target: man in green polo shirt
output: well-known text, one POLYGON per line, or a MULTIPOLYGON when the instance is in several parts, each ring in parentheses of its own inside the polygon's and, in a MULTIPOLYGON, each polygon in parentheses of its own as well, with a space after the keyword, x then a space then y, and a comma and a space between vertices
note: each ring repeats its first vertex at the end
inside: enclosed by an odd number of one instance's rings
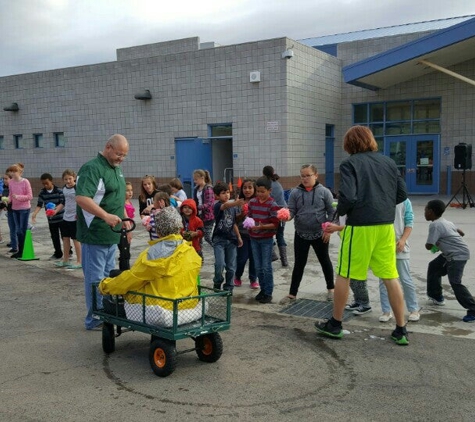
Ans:
MULTIPOLYGON (((102 323, 92 317, 92 284, 98 282, 109 275, 110 270, 115 267, 115 256, 120 238, 120 233, 113 232, 111 228, 120 229, 125 212, 125 181, 120 165, 128 154, 129 146, 127 139, 123 135, 115 134, 108 140, 102 152, 98 153, 97 157, 84 164, 78 172, 76 188, 77 214, 77 239, 82 243, 82 262, 87 312, 85 320, 85 326, 87 330, 92 330, 102 323)), ((102 302, 102 296, 98 295, 98 303, 102 302)))

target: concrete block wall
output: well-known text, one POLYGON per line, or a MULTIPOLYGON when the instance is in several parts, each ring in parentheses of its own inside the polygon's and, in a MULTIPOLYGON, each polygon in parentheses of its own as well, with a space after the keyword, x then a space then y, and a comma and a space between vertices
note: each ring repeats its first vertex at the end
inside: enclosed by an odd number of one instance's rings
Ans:
POLYGON ((281 53, 285 48, 286 38, 271 40, 150 57, 140 48, 142 58, 0 78, 0 104, 19 103, 20 112, 0 114, 0 136, 4 136, 4 149, 0 157, 0 166, 6 167, 13 162, 22 161, 26 166, 25 175, 33 179, 46 170, 58 178, 66 167, 77 169, 101 150, 107 138, 114 133, 122 133, 129 139, 131 150, 123 166, 127 178, 139 178, 145 174, 152 174, 167 179, 175 175, 174 139, 178 137, 208 136, 208 124, 233 123, 234 148, 236 169, 243 175, 260 175, 263 166, 281 159, 280 151, 275 148, 287 134, 283 132, 273 133, 266 131, 266 122, 278 120, 286 111, 285 85, 286 79, 281 63, 281 53), (65 148, 54 148, 53 132, 64 132, 66 140, 65 148), (149 88, 153 97, 150 101, 134 100, 134 93, 149 88), (23 134, 25 147, 20 150, 13 148, 12 134, 23 134), (43 133, 45 140, 44 148, 33 148, 33 133, 43 133), (249 73, 255 70, 260 70, 262 81, 256 85, 249 82, 249 73))
POLYGON ((135 60, 143 58, 166 55, 199 50, 200 46, 200 42, 199 37, 191 37, 188 38, 144 45, 118 49, 116 51, 117 61, 130 60, 135 60))
POLYGON ((325 124, 331 124, 338 128, 340 119, 341 95, 342 84, 340 60, 321 51, 297 43, 293 46, 294 58, 285 61, 288 67, 288 84, 287 88, 288 96, 288 135, 286 156, 287 172, 290 176, 298 176, 302 164, 310 163, 316 165, 323 182, 325 173, 325 124))

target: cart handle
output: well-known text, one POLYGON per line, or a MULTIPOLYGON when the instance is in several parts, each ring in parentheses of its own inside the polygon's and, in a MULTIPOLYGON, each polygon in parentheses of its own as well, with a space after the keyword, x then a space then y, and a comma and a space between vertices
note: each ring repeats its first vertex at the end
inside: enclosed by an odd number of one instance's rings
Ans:
POLYGON ((112 227, 111 228, 112 231, 118 233, 122 233, 123 231, 126 233, 133 231, 136 227, 136 224, 134 220, 130 218, 124 218, 123 217, 122 222, 130 222, 131 224, 131 228, 127 229, 125 229, 122 227, 118 230, 112 227))

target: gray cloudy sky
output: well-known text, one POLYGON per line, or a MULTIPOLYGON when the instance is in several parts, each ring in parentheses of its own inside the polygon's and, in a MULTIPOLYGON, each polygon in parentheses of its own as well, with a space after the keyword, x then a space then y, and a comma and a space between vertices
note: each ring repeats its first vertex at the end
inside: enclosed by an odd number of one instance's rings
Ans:
POLYGON ((284 36, 298 39, 422 21, 475 14, 475 1, 471 0, 257 0, 132 0, 0 0, 0 76, 111 61, 115 60, 115 49, 194 36, 200 36, 201 42, 213 41, 225 45, 284 36))

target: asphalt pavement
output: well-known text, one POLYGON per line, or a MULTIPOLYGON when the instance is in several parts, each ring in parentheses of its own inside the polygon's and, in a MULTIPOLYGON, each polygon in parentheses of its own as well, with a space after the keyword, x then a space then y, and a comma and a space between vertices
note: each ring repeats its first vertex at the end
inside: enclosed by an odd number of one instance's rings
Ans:
MULTIPOLYGON (((148 362, 149 337, 141 333, 131 332, 122 334, 116 341, 116 351, 110 355, 103 354, 100 333, 86 331, 82 323, 85 312, 82 271, 57 268, 49 258, 53 252, 45 215, 40 214, 32 234, 35 257, 40 259, 23 262, 10 258, 4 243, 0 255, 2 296, 0 326, 0 420, 17 421, 70 421, 108 419, 116 421, 181 420, 251 421, 344 420, 378 421, 402 419, 420 421, 473 420, 475 406, 471 393, 475 371, 472 360, 475 335, 475 325, 461 322, 465 312, 457 302, 446 280, 443 287, 447 305, 443 307, 430 306, 425 296, 425 276, 427 263, 435 256, 424 249, 428 224, 424 219, 423 207, 431 197, 411 197, 415 213, 415 223, 411 238, 411 271, 417 288, 421 315, 420 321, 408 324, 411 344, 407 347, 396 346, 389 338, 394 323, 379 323, 380 307, 377 280, 369 274, 368 285, 373 311, 345 322, 346 334, 342 340, 327 339, 315 334, 314 319, 281 314, 279 300, 288 293, 293 261, 293 223, 286 224, 285 235, 289 245, 289 268, 274 262, 275 291, 273 304, 263 305, 254 300, 255 291, 251 290, 243 277, 243 286, 234 290, 231 329, 222 333, 224 352, 220 360, 212 364, 200 363, 195 353, 180 354, 176 371, 167 378, 155 377, 148 362)), ((320 301, 326 300, 325 282, 316 257, 310 254, 298 298, 320 301)), ((475 250, 474 208, 448 208, 444 216, 464 230, 471 252, 475 250)), ((212 286, 213 260, 211 247, 205 246, 205 259, 201 276, 202 284, 212 286)), ((132 244, 133 258, 147 246, 147 232, 138 224, 132 244)), ((474 294, 474 259, 466 265, 464 283, 474 294)), ((330 248, 332 260, 336 262, 339 240, 334 235, 330 248)), ((177 341, 178 351, 192 347, 190 339, 177 341)), ((7 220, 0 220, 3 238, 7 238, 7 220)))

